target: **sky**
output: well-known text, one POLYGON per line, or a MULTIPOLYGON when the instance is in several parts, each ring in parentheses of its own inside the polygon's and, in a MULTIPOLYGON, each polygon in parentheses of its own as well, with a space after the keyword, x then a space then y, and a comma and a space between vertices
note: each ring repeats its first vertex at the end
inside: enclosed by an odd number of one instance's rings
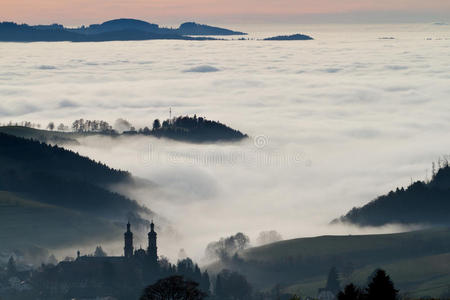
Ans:
MULTIPOLYGON (((116 139, 87 138, 71 149, 116 168, 129 170, 133 175, 153 181, 160 188, 123 189, 124 193, 149 207, 170 222, 171 231, 164 226, 159 231, 161 253, 175 259, 179 249, 184 248, 188 255, 200 260, 208 242, 239 232, 247 233, 253 241, 262 230, 277 230, 285 239, 326 234, 351 234, 365 232, 393 232, 399 228, 361 229, 328 225, 331 220, 397 187, 406 186, 413 180, 420 180, 430 176, 431 162, 450 152, 449 85, 450 63, 450 25, 416 24, 412 25, 321 25, 282 27, 276 32, 261 32, 249 35, 263 37, 301 32, 314 36, 314 41, 280 42, 258 41, 158 41, 87 43, 0 43, 0 123, 27 121, 38 122, 44 127, 51 121, 68 125, 75 119, 103 119, 113 124, 116 119, 125 118, 137 127, 150 126, 155 118, 169 118, 169 106, 174 115, 196 115, 219 121, 248 134, 251 138, 241 143, 196 145, 144 137, 116 139)), ((122 239, 120 235, 115 248, 105 245, 107 253, 122 254, 122 239)), ((253 28, 237 27, 251 33, 253 28)))
POLYGON ((47 24, 55 22, 70 26, 97 23, 110 19, 124 17, 137 18, 153 22, 167 24, 190 20, 218 23, 255 22, 289 22, 293 23, 304 22, 398 22, 448 21, 450 14, 450 1, 440 0, 431 0, 427 1, 417 0, 282 0, 178 0, 71 0, 59 1, 55 0, 0 0, 1 18, 6 21, 13 21, 34 24, 47 24))

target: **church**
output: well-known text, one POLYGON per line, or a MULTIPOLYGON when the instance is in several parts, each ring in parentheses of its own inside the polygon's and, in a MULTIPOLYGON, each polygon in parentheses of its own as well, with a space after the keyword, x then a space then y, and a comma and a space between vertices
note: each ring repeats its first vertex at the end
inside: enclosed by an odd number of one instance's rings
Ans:
POLYGON ((133 233, 131 230, 131 225, 128 221, 126 231, 124 234, 124 252, 122 256, 97 256, 87 255, 81 256, 79 251, 77 251, 77 258, 72 261, 66 261, 60 262, 57 266, 47 268, 39 274, 42 289, 46 299, 67 299, 76 298, 86 299, 98 297, 99 295, 108 296, 114 295, 116 299, 129 299, 130 295, 134 295, 132 299, 137 299, 143 287, 154 282, 158 279, 169 275, 173 271, 170 269, 167 270, 159 266, 157 248, 157 235, 153 221, 150 223, 150 230, 148 233, 148 246, 146 250, 142 249, 135 250, 133 244, 133 233))
POLYGON ((133 234, 130 229, 131 225, 128 221, 127 226, 127 230, 124 234, 124 256, 126 259, 130 259, 134 256, 141 257, 146 257, 151 263, 156 264, 158 260, 157 249, 157 234, 154 229, 154 225, 153 220, 150 225, 150 231, 148 234, 148 244, 147 251, 141 249, 134 251, 133 242, 133 234))
POLYGON ((34 275, 34 280, 39 283, 40 299, 52 300, 69 299, 97 299, 102 298, 126 300, 139 298, 140 294, 144 288, 160 279, 175 275, 181 275, 200 283, 200 285, 205 292, 209 291, 210 285, 209 276, 206 271, 202 274, 198 266, 189 259, 179 261, 177 266, 166 263, 160 264, 157 249, 157 234, 155 230, 155 225, 152 220, 148 234, 148 245, 146 249, 135 249, 133 243, 133 235, 130 222, 127 223, 124 238, 123 256, 99 256, 85 255, 81 256, 78 250, 77 258, 71 261, 64 261, 55 266, 43 266, 41 270, 34 275))
POLYGON ((142 263, 148 267, 156 267, 158 262, 157 245, 157 234, 155 231, 155 226, 152 220, 150 226, 150 230, 148 233, 148 245, 147 250, 141 249, 135 250, 133 244, 133 233, 131 230, 131 225, 129 221, 127 224, 127 228, 124 234, 124 256, 107 256, 103 257, 93 256, 80 256, 79 250, 77 253, 77 257, 75 261, 80 263, 87 262, 93 263, 98 262, 111 262, 116 263, 120 262, 125 263, 129 263, 138 262, 142 263))

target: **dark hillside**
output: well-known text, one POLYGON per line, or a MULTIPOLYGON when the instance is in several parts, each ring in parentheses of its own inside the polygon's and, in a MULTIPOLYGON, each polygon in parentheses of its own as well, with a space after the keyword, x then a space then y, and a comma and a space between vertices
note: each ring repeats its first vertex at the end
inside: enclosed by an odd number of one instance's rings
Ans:
POLYGON ((18 194, 23 194, 28 198, 39 202, 96 214, 100 213, 106 216, 123 218, 129 212, 148 212, 148 210, 142 207, 135 202, 119 194, 111 192, 107 189, 109 185, 131 181, 131 175, 126 172, 109 168, 108 166, 59 147, 0 133, 0 182, 0 189, 18 194))
POLYGON ((362 226, 380 226, 391 223, 414 224, 450 225, 450 166, 443 166, 433 177, 429 183, 418 181, 406 188, 397 189, 375 199, 362 207, 354 208, 345 215, 333 221, 334 223, 339 222, 350 223, 362 226))

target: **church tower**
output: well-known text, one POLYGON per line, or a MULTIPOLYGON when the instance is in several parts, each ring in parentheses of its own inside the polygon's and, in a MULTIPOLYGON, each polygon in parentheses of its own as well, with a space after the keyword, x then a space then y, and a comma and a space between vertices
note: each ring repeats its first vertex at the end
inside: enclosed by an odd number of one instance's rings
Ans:
POLYGON ((153 220, 150 225, 150 231, 148 234, 148 245, 147 254, 149 259, 151 263, 156 265, 158 259, 157 252, 157 235, 155 231, 154 230, 154 225, 153 220))
POLYGON ((127 226, 127 230, 124 234, 125 247, 124 248, 124 254, 125 258, 131 258, 133 255, 133 234, 130 230, 130 224, 128 221, 127 226))

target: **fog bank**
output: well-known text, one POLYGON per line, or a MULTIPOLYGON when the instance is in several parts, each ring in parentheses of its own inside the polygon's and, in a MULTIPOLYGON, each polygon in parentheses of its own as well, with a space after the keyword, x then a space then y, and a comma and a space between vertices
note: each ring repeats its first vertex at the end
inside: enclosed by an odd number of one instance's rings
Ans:
MULTIPOLYGON (((134 127, 151 126, 154 118, 167 119, 170 106, 174 115, 195 114, 220 121, 251 136, 247 141, 230 144, 189 144, 148 137, 86 138, 70 148, 116 168, 124 169, 155 184, 137 189, 122 189, 126 193, 149 207, 170 222, 170 227, 160 228, 160 253, 176 259, 180 248, 184 248, 187 255, 200 259, 208 242, 240 232, 246 233, 254 244, 260 231, 277 230, 285 239, 326 234, 349 234, 398 231, 404 229, 393 226, 377 229, 361 229, 344 226, 328 226, 329 222, 347 211, 397 187, 409 185, 410 180, 424 179, 432 161, 450 151, 449 128, 450 28, 422 24, 414 27, 394 26, 347 26, 289 27, 286 33, 302 32, 314 36, 316 40, 297 42, 229 41, 192 42, 186 41, 159 41, 92 43, 34 43, 28 44, 0 43, 0 122, 27 120, 45 125, 50 121, 68 124, 78 118, 107 120, 112 125, 117 118, 127 119, 134 127)), ((121 253, 122 236, 118 238, 116 246, 102 247, 109 253, 121 253)), ((272 36, 279 32, 256 32, 253 36, 272 36)))

